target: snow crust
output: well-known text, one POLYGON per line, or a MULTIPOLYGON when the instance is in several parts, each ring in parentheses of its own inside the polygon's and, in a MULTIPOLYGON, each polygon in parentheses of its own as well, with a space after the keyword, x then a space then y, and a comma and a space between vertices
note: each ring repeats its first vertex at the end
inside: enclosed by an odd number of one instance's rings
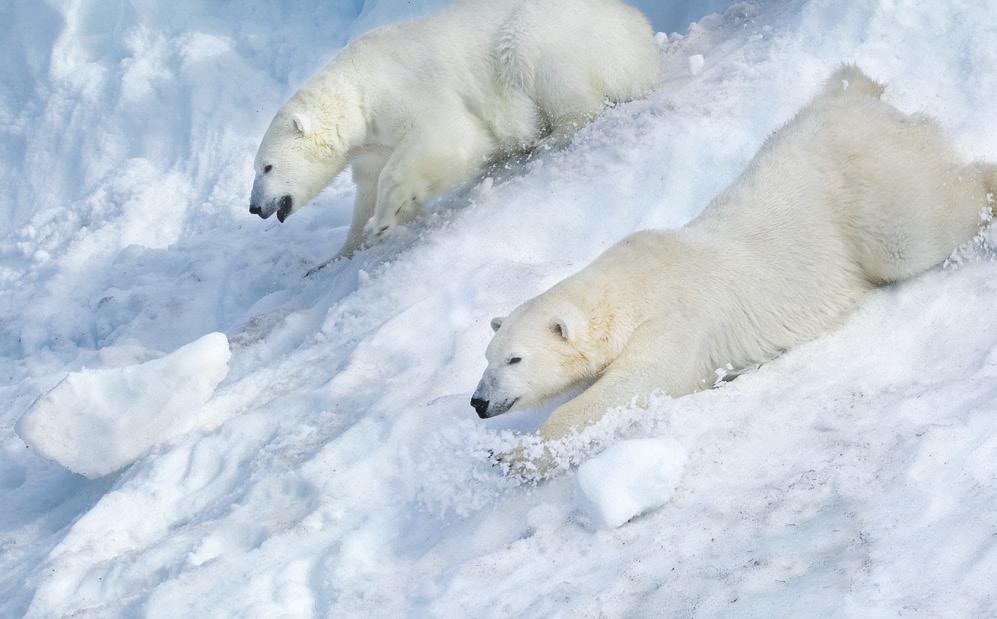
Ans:
POLYGON ((353 191, 347 175, 282 226, 247 214, 253 154, 272 114, 287 96, 351 37, 375 25, 429 10, 440 2, 388 0, 42 2, 10 0, 0 7, 0 369, 0 617, 268 616, 994 616, 997 534, 997 273, 993 231, 957 252, 945 267, 871 295, 841 329, 707 392, 615 413, 585 433, 595 447, 565 444, 576 464, 621 440, 669 438, 688 456, 680 484, 665 505, 618 528, 592 531, 577 503, 575 470, 534 488, 502 475, 488 460, 533 430, 550 408, 479 421, 468 404, 491 332, 487 322, 571 273, 632 230, 683 225, 740 172, 770 132, 792 116, 840 61, 853 61, 887 84, 886 99, 903 110, 937 117, 967 158, 997 160, 997 16, 991 0, 940 3, 816 0, 639 4, 656 15, 668 78, 651 99, 609 109, 563 150, 501 165, 435 204, 384 244, 305 279, 307 268, 329 257, 344 240, 353 191), (229 370, 191 422, 122 471, 91 481, 44 457, 15 434, 15 422, 70 375, 88 403, 106 374, 142 367, 216 331, 230 342, 229 370), (694 55, 708 59, 697 76, 688 70, 694 55))
POLYGON ((687 458, 680 444, 669 438, 645 438, 620 441, 578 467, 576 478, 579 503, 581 509, 597 527, 617 528, 637 516, 662 506, 672 497, 680 480, 687 458))
POLYGON ((131 463, 158 444, 197 429, 200 410, 227 374, 230 355, 228 341, 224 334, 212 332, 162 358, 127 366, 73 372, 35 402, 31 409, 16 423, 17 434, 31 447, 74 472, 93 478, 109 474, 131 463))

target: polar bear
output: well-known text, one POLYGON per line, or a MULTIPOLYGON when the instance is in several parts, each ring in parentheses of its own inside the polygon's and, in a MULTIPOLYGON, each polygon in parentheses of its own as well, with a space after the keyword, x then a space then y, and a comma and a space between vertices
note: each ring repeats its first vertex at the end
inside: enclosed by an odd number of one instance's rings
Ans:
MULTIPOLYGON (((745 369, 835 328, 870 289, 920 273, 944 260, 956 247, 976 234, 997 190, 997 167, 962 163, 937 125, 927 117, 906 115, 878 99, 884 88, 850 65, 832 76, 822 93, 766 142, 742 175, 687 226, 675 231, 639 231, 613 246, 584 269, 491 323, 495 334, 486 351, 487 367, 470 403, 482 419, 535 405, 574 385, 594 381, 584 392, 556 409, 538 431, 544 441, 556 440, 601 418, 608 408, 642 402, 655 391, 677 397, 712 386, 717 368, 745 369)), ((531 464, 542 471, 551 465, 549 446, 535 462, 523 463, 523 450, 509 457, 520 466, 531 464)))
POLYGON ((547 144, 556 145, 597 114, 607 102, 622 102, 646 96, 661 80, 660 56, 649 23, 638 10, 616 0, 462 0, 422 19, 381 27, 355 40, 297 92, 277 113, 262 141, 256 157, 250 212, 265 219, 275 213, 281 222, 312 199, 349 163, 357 189, 352 224, 340 255, 347 256, 414 216, 420 205, 435 194, 464 182, 491 160, 547 144))

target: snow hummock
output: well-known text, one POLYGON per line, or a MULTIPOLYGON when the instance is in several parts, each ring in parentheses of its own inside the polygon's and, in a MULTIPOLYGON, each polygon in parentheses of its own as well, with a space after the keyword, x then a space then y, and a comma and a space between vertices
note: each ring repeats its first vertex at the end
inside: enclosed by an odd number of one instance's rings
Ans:
POLYGON ((637 516, 664 505, 673 495, 680 480, 687 458, 685 451, 675 440, 668 438, 646 438, 620 441, 579 466, 576 477, 579 505, 597 527, 616 528, 637 516))
POLYGON ((160 359, 122 367, 87 369, 71 373, 38 400, 16 425, 17 433, 30 447, 74 472, 90 478, 97 478, 123 468, 145 454, 152 448, 186 432, 196 430, 200 410, 227 374, 230 355, 228 341, 223 333, 210 333, 160 359))

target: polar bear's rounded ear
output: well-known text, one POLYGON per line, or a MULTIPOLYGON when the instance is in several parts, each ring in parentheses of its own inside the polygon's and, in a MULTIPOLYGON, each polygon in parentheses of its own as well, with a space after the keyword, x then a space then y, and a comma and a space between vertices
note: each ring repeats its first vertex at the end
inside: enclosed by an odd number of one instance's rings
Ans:
POLYGON ((307 115, 300 113, 295 113, 292 117, 292 122, 298 132, 304 136, 310 135, 311 130, 311 123, 310 119, 307 115))
POLYGON ((490 325, 493 331, 493 332, 497 332, 503 323, 505 319, 504 317, 495 317, 490 320, 490 325))
POLYGON ((577 337, 577 333, 571 324, 571 321, 563 317, 557 317, 551 320, 550 328, 555 334, 567 341, 572 341, 577 337))
POLYGON ((562 308, 561 311, 552 318, 549 324, 551 331, 568 342, 574 342, 579 338, 586 327, 586 317, 574 305, 569 305, 562 308))

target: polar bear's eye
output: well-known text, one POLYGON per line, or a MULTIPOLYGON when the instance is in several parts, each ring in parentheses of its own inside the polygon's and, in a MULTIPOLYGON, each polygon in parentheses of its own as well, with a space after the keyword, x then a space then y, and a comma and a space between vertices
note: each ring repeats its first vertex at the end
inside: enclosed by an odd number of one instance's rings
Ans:
POLYGON ((517 364, 521 362, 522 358, 517 356, 513 356, 508 359, 507 363, 510 365, 517 364))
POLYGON ((269 164, 264 167, 264 173, 268 173, 272 170, 273 166, 269 164))

